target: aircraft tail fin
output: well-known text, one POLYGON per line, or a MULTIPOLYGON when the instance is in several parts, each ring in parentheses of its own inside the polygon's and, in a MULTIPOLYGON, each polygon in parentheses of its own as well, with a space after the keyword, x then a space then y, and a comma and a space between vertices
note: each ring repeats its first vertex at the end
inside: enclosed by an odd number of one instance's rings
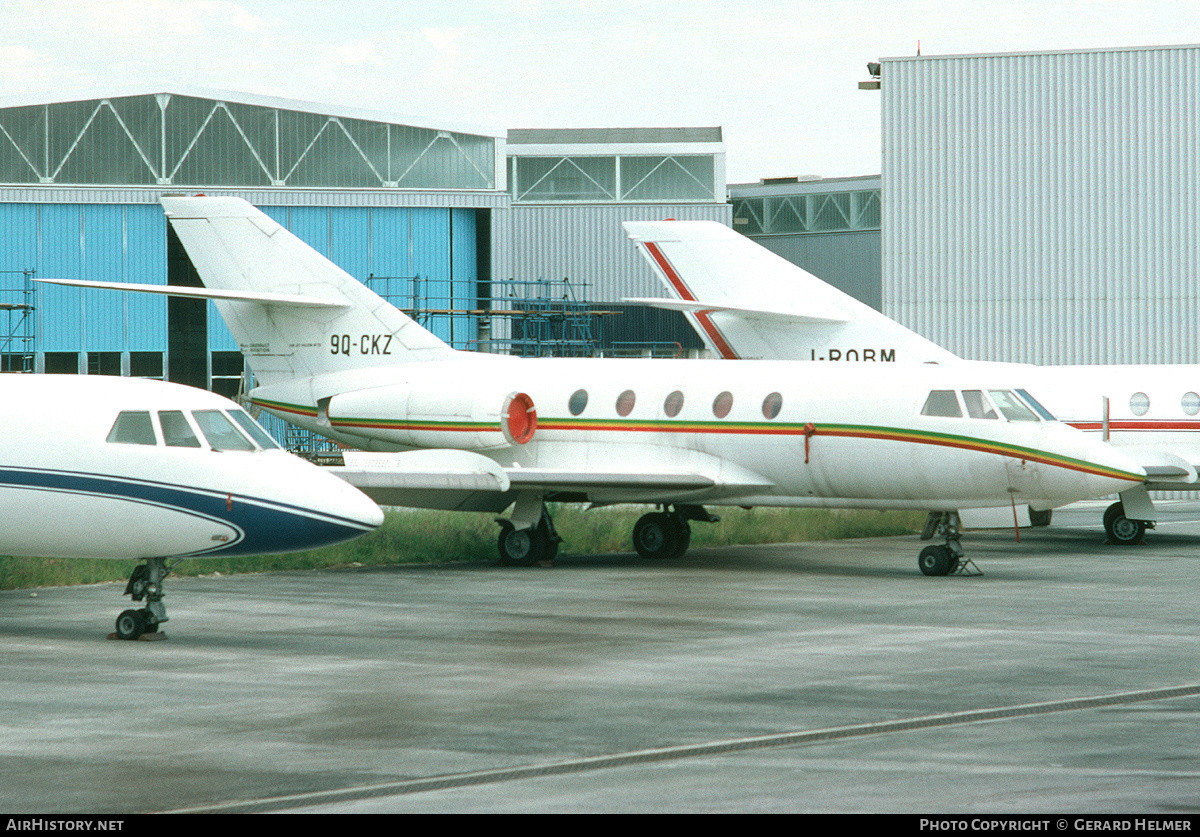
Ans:
MULTIPOLYGON (((956 356, 724 225, 709 221, 624 222, 624 227, 674 299, 659 301, 660 307, 683 310, 712 352, 726 358, 932 362, 952 362, 956 356)), ((657 304, 651 300, 637 300, 645 304, 657 304)))
POLYGON ((446 357, 454 350, 245 200, 232 197, 163 197, 160 203, 207 290, 230 292, 213 300, 261 384, 271 384, 324 373, 446 357), (313 305, 297 304, 311 296, 313 305))

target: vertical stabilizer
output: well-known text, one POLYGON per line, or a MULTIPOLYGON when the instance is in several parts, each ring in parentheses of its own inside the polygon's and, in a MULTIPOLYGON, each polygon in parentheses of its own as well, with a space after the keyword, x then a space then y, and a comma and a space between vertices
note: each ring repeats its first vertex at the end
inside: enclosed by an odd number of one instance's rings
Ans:
POLYGON ((677 303, 662 306, 683 310, 713 353, 725 358, 859 361, 954 362, 958 357, 720 223, 708 221, 664 221, 660 222, 624 222, 625 229, 677 303))
POLYGON ((454 350, 246 201, 231 197, 162 197, 161 202, 169 220, 207 289, 307 297, 330 303, 311 307, 256 301, 214 301, 260 383, 267 385, 324 373, 448 357, 454 350))

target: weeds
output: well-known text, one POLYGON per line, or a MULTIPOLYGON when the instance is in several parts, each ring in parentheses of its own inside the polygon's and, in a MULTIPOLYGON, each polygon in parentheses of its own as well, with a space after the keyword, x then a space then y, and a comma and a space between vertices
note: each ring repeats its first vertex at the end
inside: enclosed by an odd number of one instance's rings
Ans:
MULTIPOLYGON (((384 525, 371 534, 340 545, 307 552, 240 558, 211 558, 181 561, 171 573, 185 576, 325 568, 340 566, 495 560, 498 529, 491 515, 395 509, 389 510, 384 525)), ((921 529, 925 515, 921 512, 712 508, 722 520, 718 524, 692 523, 692 546, 793 542, 911 534, 921 529)), ((631 551, 630 536, 635 521, 646 512, 646 507, 616 507, 585 511, 581 506, 552 506, 555 525, 564 540, 562 555, 631 551)), ((0 557, 0 590, 126 580, 137 561, 0 557)))

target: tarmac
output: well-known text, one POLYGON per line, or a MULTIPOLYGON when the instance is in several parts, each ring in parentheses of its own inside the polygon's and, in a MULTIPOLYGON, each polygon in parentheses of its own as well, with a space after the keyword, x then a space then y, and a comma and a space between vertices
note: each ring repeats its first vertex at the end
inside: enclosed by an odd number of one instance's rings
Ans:
POLYGON ((1200 503, 1173 503, 1141 547, 1105 546, 1098 504, 1058 511, 1050 528, 969 532, 962 543, 982 576, 923 577, 917 567, 917 537, 692 550, 679 561, 647 562, 632 554, 562 555, 552 568, 511 568, 475 563, 168 579, 166 641, 122 642, 105 639, 125 600, 120 584, 0 592, 0 811, 12 814, 220 811, 421 812, 769 812, 1197 814, 1200 803, 1200 503))

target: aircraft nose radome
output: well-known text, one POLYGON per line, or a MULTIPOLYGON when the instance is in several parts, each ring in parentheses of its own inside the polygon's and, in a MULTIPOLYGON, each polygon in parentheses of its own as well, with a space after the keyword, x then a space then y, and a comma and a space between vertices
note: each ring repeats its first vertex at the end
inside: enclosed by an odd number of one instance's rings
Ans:
POLYGON ((1089 475, 1088 482, 1093 493, 1091 497, 1098 497, 1122 491, 1144 482, 1147 475, 1145 469, 1129 454, 1105 442, 1092 442, 1087 452, 1087 458, 1096 467, 1089 475))

